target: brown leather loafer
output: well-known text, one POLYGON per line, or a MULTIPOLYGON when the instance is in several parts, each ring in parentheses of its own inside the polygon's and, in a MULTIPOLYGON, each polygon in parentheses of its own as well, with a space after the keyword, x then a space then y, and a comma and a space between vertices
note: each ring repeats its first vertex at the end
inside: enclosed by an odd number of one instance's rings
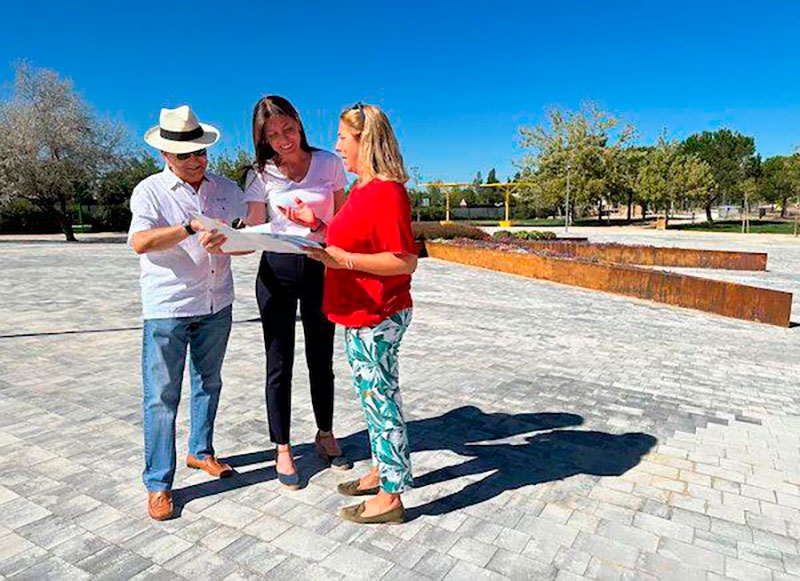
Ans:
POLYGON ((166 520, 172 517, 174 513, 174 505, 170 491, 149 492, 148 499, 148 512, 150 517, 155 520, 162 521, 166 520))
POLYGON ((229 465, 220 463, 213 455, 201 460, 190 454, 187 457, 186 463, 189 468, 202 470, 214 477, 224 478, 233 475, 233 470, 229 465))
POLYGON ((362 516, 365 509, 365 503, 343 508, 340 512, 340 517, 345 520, 360 524, 402 524, 405 520, 405 511, 402 505, 396 508, 381 514, 366 517, 362 516))

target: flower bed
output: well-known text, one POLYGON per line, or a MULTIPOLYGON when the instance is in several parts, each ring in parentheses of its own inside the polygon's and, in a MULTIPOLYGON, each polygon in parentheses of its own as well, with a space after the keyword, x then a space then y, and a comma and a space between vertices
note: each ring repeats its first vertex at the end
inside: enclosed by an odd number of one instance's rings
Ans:
POLYGON ((767 267, 767 253, 761 253, 660 247, 611 243, 574 243, 562 241, 555 242, 530 240, 522 242, 533 248, 548 250, 552 249, 571 257, 598 260, 618 264, 629 264, 647 266, 663 266, 736 270, 765 271, 767 267))
POLYGON ((789 327, 792 295, 786 292, 644 268, 623 264, 614 264, 591 257, 579 258, 563 249, 560 243, 544 249, 533 244, 504 241, 455 239, 451 240, 427 240, 425 244, 429 256, 440 259, 503 272, 679 306, 746 320, 789 327))

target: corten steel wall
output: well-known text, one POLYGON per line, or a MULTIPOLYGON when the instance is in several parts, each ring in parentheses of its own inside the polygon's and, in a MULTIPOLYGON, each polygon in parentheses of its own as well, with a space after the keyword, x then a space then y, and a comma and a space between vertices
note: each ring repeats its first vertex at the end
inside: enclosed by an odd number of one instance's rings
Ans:
POLYGON ((491 249, 468 247, 426 241, 427 252, 431 257, 493 270, 654 301, 719 314, 725 316, 786 327, 789 327, 792 298, 791 293, 661 271, 639 268, 633 266, 586 262, 581 260, 500 251, 491 249))
POLYGON ((675 248, 638 246, 611 244, 592 244, 588 243, 574 244, 567 242, 535 241, 526 241, 525 244, 535 248, 555 251, 579 258, 585 258, 620 264, 626 264, 736 270, 765 271, 767 266, 767 253, 759 253, 675 248))

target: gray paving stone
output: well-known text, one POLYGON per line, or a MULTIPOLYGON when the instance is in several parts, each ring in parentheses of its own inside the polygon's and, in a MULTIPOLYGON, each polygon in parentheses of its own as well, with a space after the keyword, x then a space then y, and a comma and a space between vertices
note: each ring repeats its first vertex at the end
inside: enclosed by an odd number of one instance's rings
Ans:
POLYGON ((183 552, 163 565, 164 568, 188 579, 203 578, 223 578, 232 572, 236 568, 232 560, 225 559, 198 546, 194 546, 188 550, 183 552))
POLYGON ((481 568, 471 564, 459 560, 444 578, 444 581, 457 581, 467 579, 478 581, 504 581, 509 578, 505 576, 488 569, 481 568))
MULTIPOLYGON (((449 470, 444 481, 412 490, 403 499, 415 519, 398 528, 365 528, 340 521, 335 512, 348 501, 333 492, 342 476, 304 465, 311 483, 296 494, 281 491, 267 458, 242 467, 232 488, 212 490, 217 482, 179 466, 175 485, 201 491, 175 520, 157 524, 147 518, 141 479, 141 389, 139 381, 140 329, 136 257, 123 245, 2 244, 0 268, 0 468, 0 578, 23 573, 44 577, 84 562, 90 575, 147 578, 296 579, 347 578, 366 570, 376 578, 495 576, 566 579, 605 575, 620 579, 741 579, 770 570, 775 581, 797 574, 800 531, 800 419, 800 335, 786 330, 428 260, 422 261, 414 279, 415 319, 403 345, 403 393, 418 476, 449 470), (597 461, 620 457, 604 447, 627 432, 655 435, 658 445, 611 475, 597 461), (764 368, 781 369, 781 382, 765 381, 764 368), (553 428, 544 412, 574 418, 553 428), (460 474, 477 457, 481 471, 460 474), (46 291, 54 284, 65 291, 57 300, 46 291), (325 564, 338 555, 338 570, 325 564), (34 335, 70 330, 72 334, 34 335)), ((258 260, 245 258, 234 263, 239 292, 215 436, 220 455, 262 451, 267 441, 262 398, 263 355, 260 325, 251 291, 258 260)), ((644 232, 629 234, 606 230, 592 234, 597 239, 769 251, 769 272, 695 271, 689 273, 794 291, 795 315, 800 311, 800 248, 792 238, 644 232)), ((366 468, 363 414, 347 385, 349 372, 336 334, 336 434, 359 456, 356 474, 366 468)), ((316 431, 303 361, 302 330, 298 327, 292 437, 301 451, 316 431)), ((178 458, 185 457, 188 420, 186 390, 178 422, 178 458)))
POLYGON ((726 557, 726 575, 734 579, 741 581, 768 581, 773 580, 772 571, 768 568, 745 561, 726 557))
POLYGON ((183 579, 183 577, 178 576, 175 572, 164 569, 157 565, 152 565, 152 566, 139 573, 130 579, 130 581, 170 581, 183 579))
POLYGON ((638 548, 644 551, 655 552, 659 544, 659 537, 652 533, 630 526, 624 525, 610 521, 601 521, 596 532, 597 535, 613 539, 623 544, 638 548))
POLYGON ((336 542, 314 532, 297 527, 293 527, 272 540, 271 545, 276 547, 286 552, 311 561, 322 561, 341 545, 336 542))
POLYGON ((148 529, 137 535, 130 538, 122 543, 125 548, 159 565, 162 565, 193 546, 192 543, 174 535, 164 533, 155 529, 148 529))
POLYGON ((484 567, 498 550, 495 546, 489 545, 468 537, 461 537, 447 553, 459 560, 467 562, 480 567, 484 567))
POLYGON ((585 533, 580 533, 577 538, 574 547, 578 550, 582 551, 600 559, 623 566, 627 568, 632 568, 636 565, 639 555, 639 549, 598 535, 593 535, 585 533))
POLYGON ((0 561, 0 576, 11 577, 49 558, 47 551, 38 547, 34 546, 19 552, 16 552, 0 561))
POLYGON ((707 578, 707 572, 705 568, 699 569, 691 567, 677 560, 661 555, 649 553, 643 553, 639 562, 639 569, 658 578, 667 581, 705 581, 707 578))
POLYGON ((742 560, 758 564, 782 572, 784 568, 782 552, 774 548, 769 548, 744 542, 738 542, 738 558, 742 560))
POLYGON ((555 566, 529 559, 502 549, 500 549, 493 556, 487 565, 488 569, 496 572, 510 579, 527 580, 548 580, 553 579, 557 571, 555 566))
POLYGON ((208 549, 216 553, 221 551, 240 539, 246 535, 240 530, 221 525, 215 528, 200 540, 199 544, 208 549))
POLYGON ((675 560, 694 568, 715 572, 721 574, 725 574, 725 557, 719 553, 694 545, 685 543, 673 539, 663 538, 658 549, 658 554, 675 560))
POLYGON ((219 552, 219 557, 226 562, 232 562, 249 568, 263 575, 288 558, 287 554, 270 544, 259 540, 254 537, 245 536, 239 539, 219 552))
POLYGON ((132 577, 148 568, 151 564, 148 560, 136 554, 117 546, 108 546, 78 562, 75 565, 91 574, 96 579, 106 579, 110 580, 128 578, 132 577))
POLYGON ((386 573, 394 566, 392 562, 370 554, 364 551, 344 545, 340 545, 321 562, 322 566, 351 577, 362 579, 372 579, 379 578, 386 573))
POLYGON ((66 579, 80 581, 91 578, 90 574, 80 569, 57 557, 51 557, 38 563, 11 577, 16 581, 28 580, 32 581, 51 580, 58 581, 66 579))
POLYGON ((105 549, 108 549, 115 546, 98 536, 88 532, 83 532, 76 535, 52 548, 50 552, 72 564, 76 564, 105 549))
POLYGON ((306 561, 297 557, 289 556, 273 568, 266 572, 266 577, 271 581, 293 581, 301 579, 311 581, 335 581, 346 578, 342 574, 327 568, 321 567, 319 563, 306 561))
POLYGON ((456 563, 456 559, 448 555, 446 555, 434 550, 429 550, 414 567, 414 571, 433 579, 443 579, 456 563))

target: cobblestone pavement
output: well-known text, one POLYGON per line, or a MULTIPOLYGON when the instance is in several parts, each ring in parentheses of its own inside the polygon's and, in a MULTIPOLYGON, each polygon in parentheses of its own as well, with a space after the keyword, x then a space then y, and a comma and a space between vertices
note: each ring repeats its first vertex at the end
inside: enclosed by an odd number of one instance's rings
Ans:
MULTIPOLYGON (((402 526, 365 528, 340 521, 335 512, 348 501, 334 492, 336 483, 350 476, 324 470, 309 446, 315 431, 300 340, 295 381, 293 431, 305 486, 298 492, 284 491, 276 481, 263 408, 263 347, 253 293, 256 257, 236 258, 237 301, 216 432, 216 447, 239 471, 233 479, 218 481, 180 467, 175 482, 180 518, 158 524, 147 518, 142 484, 141 390, 139 376, 140 327, 137 258, 123 244, 46 244, 0 243, 0 578, 19 579, 253 579, 488 580, 503 579, 783 580, 800 579, 800 327, 784 329, 424 259, 414 279, 415 315, 402 350, 402 384, 412 443, 416 488, 405 498, 411 520, 402 526)), ((632 235, 608 230, 592 233, 592 239, 768 251, 769 273, 703 273, 795 292, 793 321, 800 322, 800 242, 787 237, 646 233, 632 235)), ((368 463, 364 418, 350 389, 340 336, 336 339, 336 430, 360 474, 368 463)), ((179 421, 178 458, 185 456, 188 421, 185 396, 179 421)))

